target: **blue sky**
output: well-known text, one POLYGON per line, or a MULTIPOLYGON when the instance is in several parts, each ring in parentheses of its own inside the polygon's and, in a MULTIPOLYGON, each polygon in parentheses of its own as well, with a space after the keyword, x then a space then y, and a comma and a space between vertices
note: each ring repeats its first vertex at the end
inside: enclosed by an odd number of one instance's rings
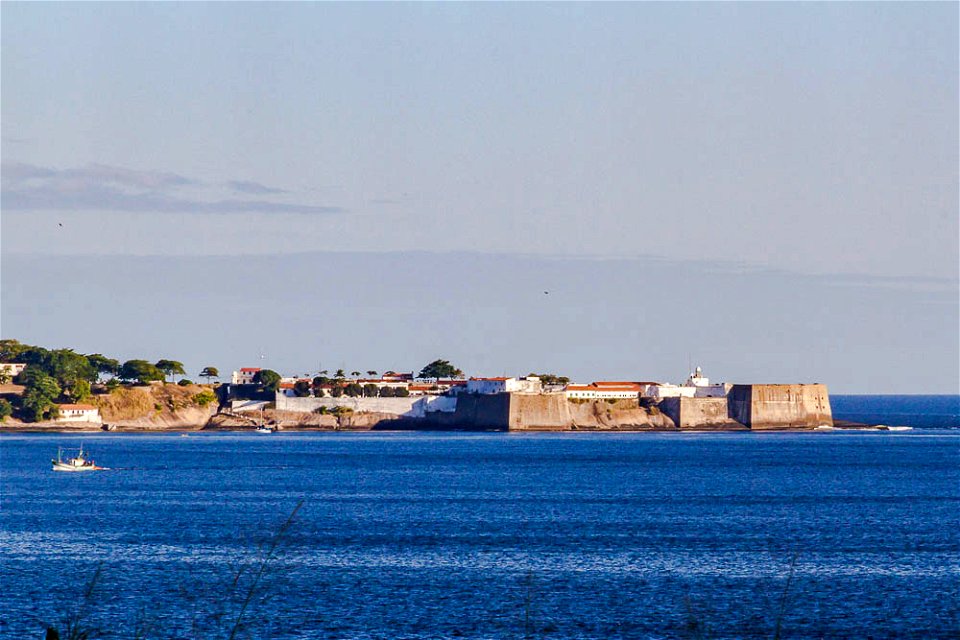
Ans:
POLYGON ((193 366, 240 367, 266 348, 276 369, 291 372, 320 359, 363 368, 416 367, 441 354, 478 373, 522 373, 547 366, 585 380, 598 377, 682 379, 689 357, 708 359, 713 377, 741 381, 815 379, 843 392, 958 392, 958 6, 950 3, 342 4, 4 3, 2 18, 2 335, 133 357, 175 356, 193 366), (108 293, 93 281, 73 282, 68 297, 99 291, 81 326, 44 311, 36 288, 58 289, 67 279, 40 266, 55 263, 67 271, 92 275, 120 266, 142 279, 116 282, 108 293), (144 319, 137 284, 145 281, 186 320, 144 319), (266 337, 208 330, 239 312, 266 337), (90 328, 131 322, 134 317, 151 333, 90 328), (266 280, 242 270, 252 260, 272 275, 266 280), (425 326, 407 304, 431 317, 425 326))

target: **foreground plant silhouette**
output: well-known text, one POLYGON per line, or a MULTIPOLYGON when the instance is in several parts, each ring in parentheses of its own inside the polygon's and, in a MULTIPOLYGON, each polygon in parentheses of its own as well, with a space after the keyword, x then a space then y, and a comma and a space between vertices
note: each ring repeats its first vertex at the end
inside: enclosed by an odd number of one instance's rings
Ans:
MULTIPOLYGON (((305 501, 301 499, 272 536, 260 548, 261 552, 255 560, 241 563, 232 576, 231 589, 235 591, 241 588, 242 578, 253 573, 249 583, 239 594, 242 598, 235 616, 231 615, 215 615, 214 619, 229 640, 236 640, 242 631, 252 604, 260 594, 264 577, 271 563, 277 558, 279 550, 305 501), (228 624, 230 633, 225 632, 228 624)), ((103 635, 102 631, 86 622, 93 603, 96 589, 103 575, 103 562, 100 562, 82 593, 78 607, 68 614, 59 625, 46 624, 45 640, 92 640, 103 635)), ((148 623, 145 612, 141 612, 134 626, 132 640, 144 640, 150 635, 151 627, 148 623)), ((194 628, 194 637, 211 638, 210 630, 199 631, 194 628)), ((219 632, 214 631, 215 636, 220 636, 219 632)))
MULTIPOLYGON (((260 559, 254 579, 249 586, 229 636, 229 640, 234 640, 242 625, 243 619, 250 604, 256 595, 260 583, 269 564, 274 557, 285 535, 293 523, 296 515, 304 503, 302 498, 296 505, 290 514, 271 539, 267 547, 267 551, 260 559)), ((242 566, 238 571, 234 581, 236 586, 244 569, 242 566)))
POLYGON ((99 632, 95 629, 86 626, 84 620, 88 612, 88 607, 92 603, 95 589, 102 574, 103 563, 99 562, 91 579, 84 589, 79 606, 72 613, 68 614, 63 623, 63 636, 56 627, 48 626, 46 632, 46 640, 87 640, 96 636, 99 632))

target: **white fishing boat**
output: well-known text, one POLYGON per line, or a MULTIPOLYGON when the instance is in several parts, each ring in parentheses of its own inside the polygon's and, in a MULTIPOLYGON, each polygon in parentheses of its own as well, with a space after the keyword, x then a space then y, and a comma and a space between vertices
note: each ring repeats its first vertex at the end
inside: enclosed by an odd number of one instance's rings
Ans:
POLYGON ((276 428, 269 427, 265 425, 264 420, 263 412, 263 408, 261 406, 260 411, 260 418, 259 423, 255 431, 256 433, 265 434, 271 434, 275 432, 276 428))
POLYGON ((104 470, 104 468, 97 466, 93 460, 88 460, 85 456, 83 449, 82 444, 76 456, 63 458, 63 448, 58 448, 58 453, 57 458, 51 460, 53 471, 74 472, 104 470))

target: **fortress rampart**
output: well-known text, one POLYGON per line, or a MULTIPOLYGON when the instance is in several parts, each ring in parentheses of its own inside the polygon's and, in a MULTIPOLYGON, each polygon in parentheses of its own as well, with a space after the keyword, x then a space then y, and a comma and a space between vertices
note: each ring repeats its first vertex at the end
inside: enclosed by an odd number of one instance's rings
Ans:
POLYGON ((833 426, 832 413, 826 384, 755 384, 753 385, 734 385, 727 396, 728 412, 731 418, 753 430, 764 430, 810 428, 821 426, 833 426))
POLYGON ((289 411, 312 411, 321 406, 346 406, 361 414, 379 412, 383 420, 383 428, 396 429, 551 431, 593 430, 597 431, 760 430, 812 429, 822 425, 833 426, 827 386, 820 384, 768 385, 733 385, 726 397, 671 397, 660 399, 572 400, 560 393, 461 393, 456 396, 434 396, 429 398, 381 399, 338 399, 278 398, 277 408, 289 411))

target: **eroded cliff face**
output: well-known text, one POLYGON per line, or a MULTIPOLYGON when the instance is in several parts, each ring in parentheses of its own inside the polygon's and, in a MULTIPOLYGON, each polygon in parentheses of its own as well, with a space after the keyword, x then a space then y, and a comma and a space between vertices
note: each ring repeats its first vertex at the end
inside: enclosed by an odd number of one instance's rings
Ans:
POLYGON ((108 394, 94 396, 85 401, 99 407, 104 423, 127 429, 159 430, 168 429, 198 429, 204 426, 216 412, 217 404, 215 400, 202 401, 205 392, 212 394, 208 387, 197 385, 180 386, 171 384, 153 384, 149 386, 129 388, 119 388, 108 394))
POLYGON ((532 395, 514 394, 510 399, 510 412, 508 421, 510 430, 581 430, 614 431, 676 430, 674 421, 654 407, 642 408, 636 400, 598 401, 569 401, 561 394, 543 395, 532 395))

